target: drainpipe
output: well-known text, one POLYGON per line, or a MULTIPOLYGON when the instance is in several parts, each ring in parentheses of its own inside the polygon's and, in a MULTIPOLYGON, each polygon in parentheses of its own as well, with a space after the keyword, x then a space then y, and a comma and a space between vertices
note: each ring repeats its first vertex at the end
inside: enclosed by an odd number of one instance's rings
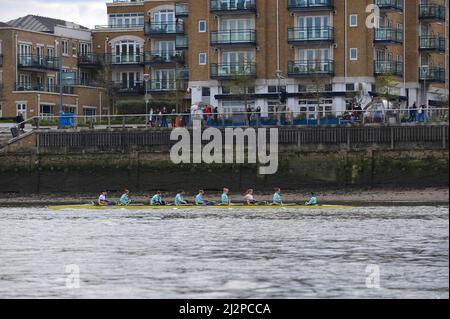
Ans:
POLYGON ((348 69, 347 71, 348 65, 348 38, 348 32, 347 27, 348 21, 347 23, 348 15, 348 2, 349 1, 345 0, 345 8, 344 12, 345 16, 344 23, 344 43, 345 41, 344 49, 345 51, 344 56, 345 60, 344 65, 345 70, 344 71, 344 80, 345 84, 347 83, 348 69))
POLYGON ((15 45, 13 50, 14 54, 14 58, 15 74, 15 82, 18 83, 18 49, 18 36, 17 32, 15 32, 14 37, 15 45))
MULTIPOLYGON (((404 2, 403 15, 403 81, 404 93, 406 97, 406 2, 404 2)), ((407 103, 408 103, 409 106, 409 100, 407 103)))
POLYGON ((279 0, 276 0, 276 19, 277 31, 276 29, 277 35, 277 76, 279 77, 281 73, 280 66, 280 32, 279 6, 279 0))

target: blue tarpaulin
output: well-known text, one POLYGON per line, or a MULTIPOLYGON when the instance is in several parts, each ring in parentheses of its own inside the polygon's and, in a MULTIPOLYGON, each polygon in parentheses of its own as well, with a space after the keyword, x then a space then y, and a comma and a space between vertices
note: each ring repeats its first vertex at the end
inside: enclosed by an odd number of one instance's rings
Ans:
POLYGON ((76 125, 76 117, 74 113, 62 112, 59 120, 59 124, 61 128, 70 127, 75 127, 76 125))

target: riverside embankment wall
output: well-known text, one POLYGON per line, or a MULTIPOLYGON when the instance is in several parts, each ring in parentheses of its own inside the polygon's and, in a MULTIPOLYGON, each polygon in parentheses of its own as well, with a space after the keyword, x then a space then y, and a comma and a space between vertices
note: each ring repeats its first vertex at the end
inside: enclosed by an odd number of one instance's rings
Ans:
POLYGON ((102 189, 120 190, 126 187, 136 192, 146 192, 155 190, 174 191, 180 188, 193 192, 199 189, 216 190, 226 186, 238 191, 251 187, 263 191, 269 191, 276 186, 281 186, 286 190, 305 189, 372 187, 448 187, 448 125, 428 127, 323 128, 307 129, 292 128, 280 130, 280 149, 278 174, 262 176, 255 165, 205 164, 187 164, 175 165, 170 161, 169 150, 174 143, 170 141, 170 131, 141 130, 69 131, 36 131, 11 144, 0 151, 0 193, 95 193, 102 189))

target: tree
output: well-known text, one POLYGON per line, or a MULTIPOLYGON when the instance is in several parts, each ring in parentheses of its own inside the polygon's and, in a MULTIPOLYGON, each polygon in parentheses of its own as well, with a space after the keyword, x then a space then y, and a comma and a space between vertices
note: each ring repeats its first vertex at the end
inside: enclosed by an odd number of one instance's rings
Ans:
POLYGON ((388 110, 390 107, 390 101, 394 99, 395 95, 391 95, 398 82, 397 83, 396 76, 395 76, 391 74, 387 74, 379 76, 376 79, 376 85, 377 93, 382 97, 386 98, 388 104, 387 105, 388 110))

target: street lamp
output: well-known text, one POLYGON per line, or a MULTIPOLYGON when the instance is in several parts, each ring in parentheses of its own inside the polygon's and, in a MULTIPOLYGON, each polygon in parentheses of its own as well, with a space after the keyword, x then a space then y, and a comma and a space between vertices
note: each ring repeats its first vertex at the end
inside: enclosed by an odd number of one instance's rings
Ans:
POLYGON ((150 75, 148 74, 144 74, 144 78, 145 92, 145 107, 146 117, 145 115, 146 121, 146 125, 147 127, 149 123, 148 114, 149 114, 148 107, 149 100, 148 91, 148 83, 150 79, 150 75))

